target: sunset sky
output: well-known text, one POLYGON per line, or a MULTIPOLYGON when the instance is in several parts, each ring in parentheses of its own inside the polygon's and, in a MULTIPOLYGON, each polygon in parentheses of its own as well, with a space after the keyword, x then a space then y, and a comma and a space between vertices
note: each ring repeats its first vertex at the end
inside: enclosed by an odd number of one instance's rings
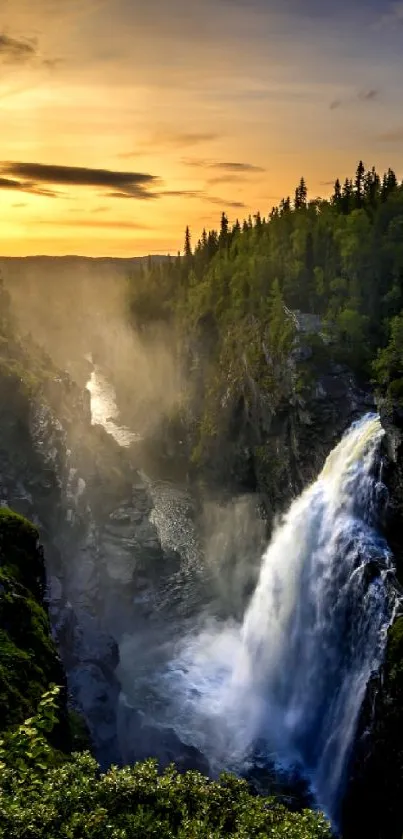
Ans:
POLYGON ((1 108, 0 255, 61 254, 128 256, 177 250, 182 247, 184 227, 189 223, 195 240, 203 227, 217 226, 223 209, 233 221, 259 209, 264 216, 282 196, 292 193, 299 178, 305 175, 311 197, 328 194, 335 176, 351 175, 359 158, 382 170, 390 165, 403 178, 403 3, 380 0, 0 0, 0 102, 1 108))

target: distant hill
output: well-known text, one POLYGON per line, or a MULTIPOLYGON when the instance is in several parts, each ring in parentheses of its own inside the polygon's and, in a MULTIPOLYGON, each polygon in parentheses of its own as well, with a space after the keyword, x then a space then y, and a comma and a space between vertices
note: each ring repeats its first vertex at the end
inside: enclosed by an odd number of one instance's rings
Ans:
POLYGON ((48 280, 51 276, 53 280, 70 277, 83 278, 113 276, 127 276, 149 260, 153 262, 162 262, 169 258, 165 255, 156 255, 126 258, 102 257, 96 258, 71 255, 58 257, 40 255, 24 257, 0 257, 0 272, 4 279, 13 281, 22 279, 27 280, 39 279, 48 280))
POLYGON ((29 333, 48 350, 57 365, 65 367, 66 357, 74 359, 93 349, 108 335, 113 348, 120 339, 128 311, 126 301, 126 279, 136 274, 149 259, 155 262, 167 260, 168 256, 154 255, 129 258, 96 258, 76 256, 53 257, 47 256, 21 257, 0 257, 0 274, 11 296, 14 311, 22 332, 29 333))

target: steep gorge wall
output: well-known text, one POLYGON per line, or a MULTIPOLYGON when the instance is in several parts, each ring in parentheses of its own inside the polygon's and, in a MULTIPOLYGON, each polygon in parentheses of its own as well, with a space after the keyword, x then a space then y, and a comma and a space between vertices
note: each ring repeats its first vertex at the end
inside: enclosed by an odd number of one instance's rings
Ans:
POLYGON ((85 716, 98 758, 103 765, 119 761, 118 722, 120 687, 115 671, 119 661, 118 640, 133 612, 133 603, 142 569, 164 560, 155 529, 149 521, 151 501, 143 481, 114 441, 103 429, 91 425, 89 394, 79 388, 65 375, 56 370, 38 348, 10 338, 0 362, 0 503, 21 513, 35 523, 45 548, 48 584, 49 610, 53 631, 67 675, 70 700, 85 716))
POLYGON ((51 630, 45 597, 45 566, 37 529, 28 521, 10 510, 0 508, 0 732, 16 726, 35 713, 42 695, 53 683, 61 688, 58 701, 58 722, 53 734, 53 746, 67 753, 73 746, 73 736, 71 722, 67 710, 67 689, 64 671, 51 636, 51 630))

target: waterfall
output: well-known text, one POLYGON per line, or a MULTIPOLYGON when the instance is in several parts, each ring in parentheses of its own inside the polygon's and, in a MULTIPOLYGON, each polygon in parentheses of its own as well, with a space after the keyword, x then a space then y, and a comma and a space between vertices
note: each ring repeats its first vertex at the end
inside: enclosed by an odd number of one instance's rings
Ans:
POLYGON ((171 696, 176 729, 184 741, 201 748, 215 771, 225 768, 241 771, 247 765, 257 744, 283 769, 300 766, 310 783, 319 807, 335 822, 358 719, 369 678, 381 665, 392 608, 387 578, 393 572, 391 555, 377 528, 379 509, 385 490, 380 479, 379 447, 383 432, 378 417, 370 414, 354 424, 329 457, 317 481, 294 502, 273 535, 261 563, 259 579, 241 623, 221 624, 212 618, 201 630, 183 640, 164 677, 171 696))

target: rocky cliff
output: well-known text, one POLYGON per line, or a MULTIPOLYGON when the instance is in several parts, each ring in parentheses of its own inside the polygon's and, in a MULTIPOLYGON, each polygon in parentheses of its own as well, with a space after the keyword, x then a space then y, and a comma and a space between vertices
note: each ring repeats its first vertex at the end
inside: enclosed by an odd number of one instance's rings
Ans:
POLYGON ((70 378, 55 368, 50 359, 28 338, 19 338, 13 324, 4 315, 3 304, 0 335, 0 507, 11 508, 34 522, 45 549, 49 611, 53 632, 67 676, 70 704, 82 712, 87 722, 96 755, 103 766, 120 760, 118 724, 120 686, 116 671, 119 660, 118 644, 122 633, 133 624, 136 596, 146 584, 141 572, 165 562, 154 526, 149 521, 151 501, 144 482, 117 444, 102 428, 91 426, 89 394, 76 386, 70 378))
POLYGON ((403 589, 403 418, 401 410, 384 400, 379 400, 378 408, 385 431, 383 458, 383 478, 388 490, 383 526, 386 538, 394 554, 396 569, 396 577, 390 581, 395 595, 395 615, 389 630, 384 664, 379 674, 375 674, 368 687, 358 729, 351 768, 349 785, 344 808, 344 839, 354 839, 359 834, 371 839, 401 839, 403 827, 403 589))
POLYGON ((58 703, 58 723, 53 734, 53 745, 64 751, 69 751, 74 743, 66 703, 67 695, 65 674, 53 640, 45 598, 45 567, 37 529, 24 518, 7 509, 0 509, 0 732, 16 726, 35 713, 39 700, 53 683, 61 688, 58 703))

